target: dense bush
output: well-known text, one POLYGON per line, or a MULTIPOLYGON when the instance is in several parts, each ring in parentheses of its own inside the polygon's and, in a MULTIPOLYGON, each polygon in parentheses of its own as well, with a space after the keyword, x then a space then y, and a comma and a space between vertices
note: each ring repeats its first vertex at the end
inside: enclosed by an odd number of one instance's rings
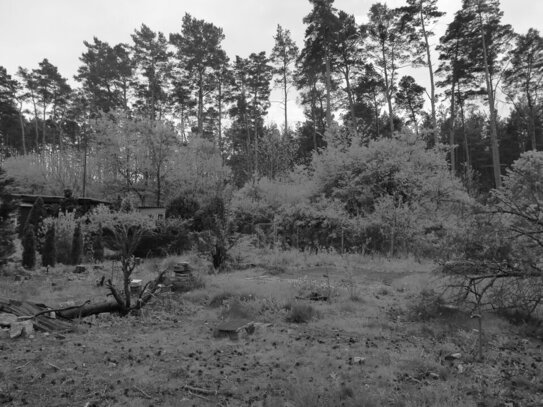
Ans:
POLYGON ((191 248, 191 234, 189 228, 189 221, 178 219, 166 219, 157 222, 156 227, 151 231, 144 233, 137 247, 133 254, 138 257, 145 257, 162 256, 180 254, 191 248))
POLYGON ((194 199, 190 197, 183 194, 175 198, 168 203, 165 214, 166 218, 190 219, 194 217, 196 213, 200 208, 199 203, 194 199))
POLYGON ((371 141, 367 146, 342 143, 330 143, 328 148, 315 155, 307 173, 297 171, 286 181, 281 182, 264 179, 247 185, 235 194, 232 203, 232 217, 238 231, 242 233, 257 233, 261 242, 270 243, 278 240, 281 244, 300 248, 313 247, 352 251, 371 251, 391 254, 414 253, 420 256, 431 256, 440 251, 451 235, 463 227, 461 210, 472 203, 458 180, 450 175, 444 151, 440 149, 427 149, 423 141, 407 134, 390 140, 371 141))

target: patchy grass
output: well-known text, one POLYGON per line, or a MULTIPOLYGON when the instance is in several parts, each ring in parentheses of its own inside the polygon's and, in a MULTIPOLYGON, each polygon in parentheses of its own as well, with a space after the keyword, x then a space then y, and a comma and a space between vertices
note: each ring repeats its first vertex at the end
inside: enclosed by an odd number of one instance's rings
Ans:
MULTIPOLYGON (((188 260, 203 284, 188 293, 162 292, 146 306, 140 316, 121 318, 111 315, 102 315, 76 322, 79 329, 74 333, 45 335, 38 332, 34 339, 0 340, 0 401, 9 400, 6 405, 97 405, 163 406, 174 405, 207 406, 224 405, 271 406, 423 406, 538 405, 543 398, 543 390, 539 381, 543 367, 540 340, 520 336, 524 325, 515 326, 495 316, 484 315, 484 362, 477 362, 477 323, 464 313, 444 314, 430 271, 434 268, 430 263, 418 263, 409 258, 396 260, 329 253, 314 254, 249 251, 246 256, 253 256, 254 266, 224 274, 208 275, 209 262, 192 254, 160 260, 148 260, 136 270, 134 277, 146 281, 154 277, 158 270, 188 260), (215 328, 224 321, 240 318, 254 320, 254 334, 243 332, 238 336, 214 338, 215 328), (333 293, 330 301, 295 300, 298 296, 315 290, 333 293), (273 255, 284 272, 273 276, 255 261, 271 261, 273 255), (458 352, 461 358, 450 361, 444 357, 458 352)), ((95 284, 104 275, 108 278, 121 278, 110 261, 81 274, 72 274, 72 267, 58 267, 46 273, 41 270, 29 272, 26 279, 15 279, 16 275, 0 275, 0 295, 42 302, 54 306, 70 300, 79 303, 89 298, 104 300, 108 290, 95 284)))

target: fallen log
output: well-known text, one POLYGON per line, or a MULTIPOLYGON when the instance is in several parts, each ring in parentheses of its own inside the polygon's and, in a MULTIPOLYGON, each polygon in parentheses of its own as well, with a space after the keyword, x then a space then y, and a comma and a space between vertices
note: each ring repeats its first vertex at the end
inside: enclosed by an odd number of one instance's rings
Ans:
POLYGON ((113 301, 104 301, 106 302, 85 304, 80 307, 72 307, 69 309, 57 312, 56 314, 61 317, 65 319, 73 319, 82 318, 103 313, 112 313, 119 312, 121 309, 118 303, 113 301))

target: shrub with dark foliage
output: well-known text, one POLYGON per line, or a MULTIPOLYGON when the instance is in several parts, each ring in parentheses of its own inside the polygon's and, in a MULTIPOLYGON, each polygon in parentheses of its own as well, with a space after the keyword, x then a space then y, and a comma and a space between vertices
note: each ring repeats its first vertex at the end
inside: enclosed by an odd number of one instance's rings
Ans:
POLYGON ((74 231, 73 239, 72 243, 71 258, 70 260, 72 265, 78 265, 81 261, 83 250, 83 240, 81 226, 78 222, 74 231))
POLYGON ((26 227, 22 241, 23 250, 22 257, 22 264, 24 268, 29 269, 34 269, 36 262, 36 241, 33 227, 31 226, 26 227))
POLYGON ((180 219, 167 219, 157 222, 156 228, 152 231, 144 233, 134 253, 135 257, 149 257, 179 254, 191 248, 191 234, 189 228, 189 221, 180 219))
POLYGON ((192 219, 200 208, 200 204, 193 198, 182 195, 175 198, 167 205, 165 214, 166 218, 192 219))
POLYGON ((45 240, 43 248, 42 259, 42 265, 45 267, 54 267, 56 264, 56 256, 55 233, 55 228, 52 224, 48 229, 45 235, 45 240))

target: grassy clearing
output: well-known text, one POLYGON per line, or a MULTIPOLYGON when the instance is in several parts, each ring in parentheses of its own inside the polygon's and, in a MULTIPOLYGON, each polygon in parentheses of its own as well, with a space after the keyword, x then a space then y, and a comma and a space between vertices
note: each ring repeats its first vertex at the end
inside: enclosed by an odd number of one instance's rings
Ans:
MULTIPOLYGON (((107 314, 81 321, 77 332, 60 336, 38 334, 35 338, 15 341, 0 340, 0 350, 5 357, 0 367, 0 397, 11 397, 11 405, 108 405, 155 406, 180 405, 213 406, 218 405, 283 406, 473 406, 489 400, 497 406, 514 401, 523 405, 534 405, 543 399, 543 391, 537 379, 543 370, 541 342, 519 336, 521 329, 498 317, 484 316, 484 362, 477 362, 477 323, 466 314, 443 314, 431 275, 432 263, 417 263, 410 259, 390 260, 382 258, 339 256, 328 253, 297 258, 293 252, 281 253, 248 252, 249 257, 269 261, 270 256, 283 256, 282 274, 272 274, 255 263, 253 267, 224 274, 208 274, 209 262, 192 254, 185 256, 146 262, 136 270, 135 278, 146 280, 154 276, 157 270, 180 261, 189 261, 205 285, 188 293, 162 293, 144 309, 141 316, 121 318, 107 314), (215 328, 222 321, 241 318, 255 321, 255 333, 241 335, 236 339, 214 336, 215 328), (330 294, 325 302, 305 299, 312 291, 330 294), (445 356, 460 352, 460 359, 448 361, 445 356), (206 389, 209 393, 196 393, 188 388, 206 389)), ((95 285, 102 275, 116 277, 109 262, 80 274, 72 274, 72 268, 56 267, 46 275, 41 271, 30 272, 30 279, 17 281, 12 277, 1 277, 0 295, 36 300, 52 305, 71 300, 77 302, 94 297, 105 298, 107 289, 95 285)))

